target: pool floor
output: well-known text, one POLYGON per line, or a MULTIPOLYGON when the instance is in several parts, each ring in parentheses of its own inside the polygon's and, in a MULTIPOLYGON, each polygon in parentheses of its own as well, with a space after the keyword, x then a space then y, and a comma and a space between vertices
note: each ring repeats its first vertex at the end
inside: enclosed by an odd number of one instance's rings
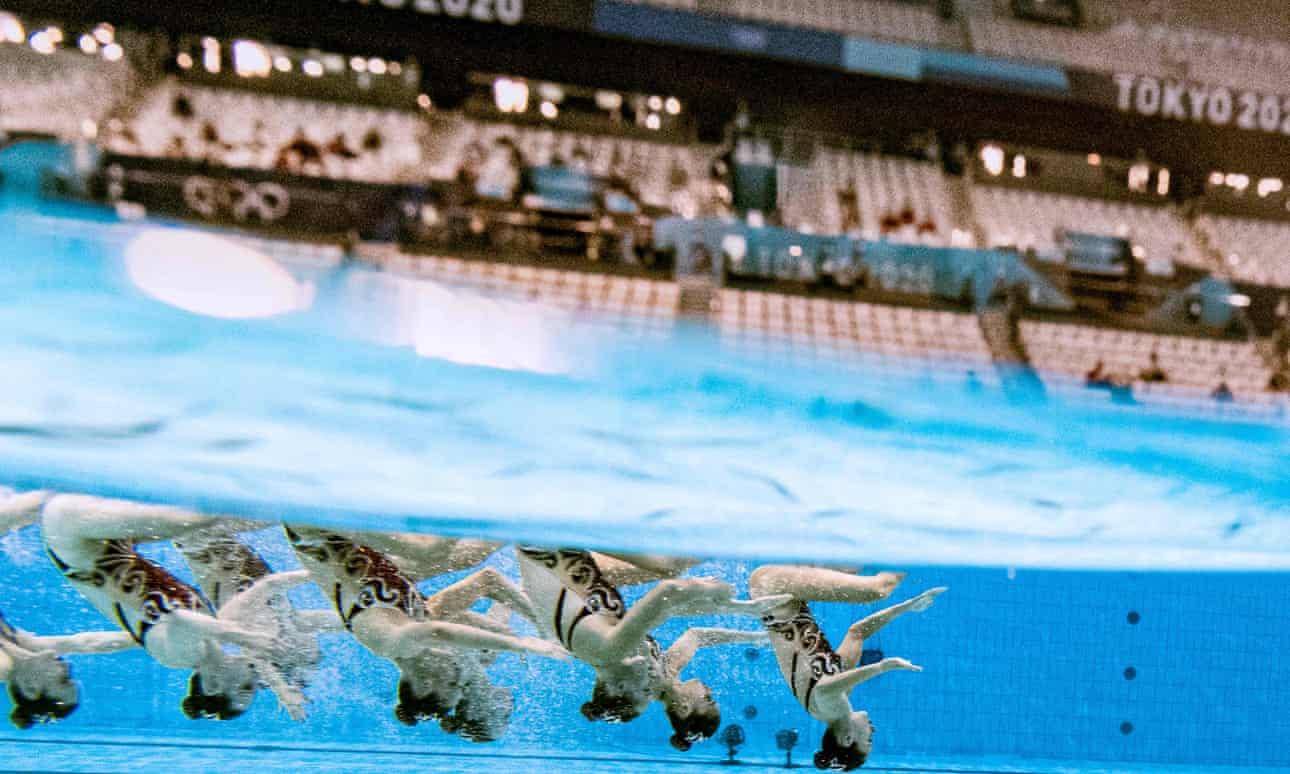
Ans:
MULTIPOLYGON (((694 774, 735 769, 750 774, 767 774, 785 771, 785 766, 746 762, 732 765, 717 760, 683 761, 632 756, 527 754, 522 752, 485 752, 467 755, 454 751, 401 747, 285 744, 265 745, 189 740, 158 742, 154 740, 119 738, 43 739, 0 734, 0 771, 17 773, 90 772, 101 774, 139 774, 143 772, 274 772, 343 771, 349 773, 417 772, 421 774, 446 774, 450 772, 495 771, 511 774, 600 774, 604 772, 630 772, 634 774, 694 774)), ((1098 762, 1026 760, 1000 758, 904 758, 888 756, 874 759, 860 771, 935 774, 1242 774, 1271 773, 1274 769, 1203 766, 1168 766, 1098 762)), ((808 763, 793 769, 815 771, 808 763)))

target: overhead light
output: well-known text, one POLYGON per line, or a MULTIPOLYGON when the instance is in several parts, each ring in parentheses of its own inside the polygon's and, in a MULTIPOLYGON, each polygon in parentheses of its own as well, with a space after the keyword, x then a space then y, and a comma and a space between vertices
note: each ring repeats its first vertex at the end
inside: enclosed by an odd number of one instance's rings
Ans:
POLYGON ((654 95, 647 98, 647 106, 652 111, 659 111, 663 109, 663 101, 660 96, 654 95))
POLYGON ((661 127, 661 120, 659 115, 655 113, 650 113, 645 120, 645 126, 651 130, 659 130, 661 127))
POLYGON ((600 110, 610 111, 618 110, 621 106, 623 101, 622 95, 617 92, 605 90, 598 90, 595 94, 595 103, 600 110))
POLYGON ((675 97, 668 97, 665 103, 666 112, 671 115, 678 115, 681 111, 682 107, 679 99, 675 97))
POLYGON ((389 62, 387 67, 389 75, 397 76, 401 74, 403 69, 401 64, 397 62, 389 62))
POLYGON ((1247 295, 1238 293, 1234 293, 1227 296, 1227 301, 1230 306, 1241 308, 1248 308, 1251 304, 1251 298, 1247 295))
POLYGON ((272 69, 272 60, 266 47, 257 42, 248 40, 235 40, 232 45, 232 56, 234 69, 237 75, 244 77, 264 77, 269 75, 272 69))
POLYGON ((1264 198, 1273 193, 1280 192, 1283 188, 1283 182, 1278 178, 1262 178, 1257 185, 1257 192, 1260 198, 1264 198))
POLYGON ((1005 154, 1002 148, 996 145, 991 144, 983 147, 980 152, 980 158, 985 169, 988 173, 994 176, 998 176, 1003 173, 1005 160, 1005 154))
POLYGON ((1157 193, 1162 196, 1169 195, 1171 175, 1169 170, 1162 167, 1159 171, 1157 181, 1157 193))
POLYGON ((99 46, 98 41, 91 35, 87 34, 82 34, 78 40, 78 45, 81 51, 88 55, 93 55, 97 53, 99 46))
POLYGON ((310 77, 321 77, 324 73, 324 68, 322 63, 313 59, 307 59, 302 64, 302 70, 304 74, 310 77))
POLYGON ((1024 155, 1018 154, 1013 158, 1012 173, 1013 177, 1020 178, 1024 178, 1027 173, 1027 163, 1024 155))
POLYGON ((541 103, 539 110, 542 116, 553 121, 558 116, 559 112, 557 106, 553 103, 549 101, 545 101, 541 103))
POLYGON ((107 45, 115 41, 115 30, 112 24, 104 22, 95 26, 92 33, 97 42, 103 45, 107 45))
POLYGON ((63 31, 60 27, 51 25, 45 29, 51 41, 56 45, 60 44, 64 42, 64 35, 63 31))
POLYGON ((1209 183, 1214 186, 1224 185, 1225 177, 1222 172, 1216 171, 1209 174, 1209 183))
POLYGON ((120 61, 124 55, 124 51, 120 44, 115 43, 111 43, 102 47, 102 55, 105 60, 111 62, 120 61))
POLYGON ((7 12, 0 12, 0 42, 15 43, 23 43, 26 39, 26 35, 25 30, 20 20, 12 14, 7 12))
POLYGON ((349 61, 349 65, 352 70, 356 72, 367 72, 367 60, 362 57, 354 56, 349 61))
POLYGON ((228 319, 250 319, 268 317, 298 310, 307 306, 310 300, 305 288, 269 256, 240 242, 210 233, 173 229, 150 229, 133 238, 125 247, 125 265, 127 274, 136 287, 153 299, 195 314, 228 319))
MULTIPOLYGON (((524 80, 505 78, 494 79, 493 88, 495 105, 500 112, 507 113, 523 113, 527 111, 529 96, 529 86, 524 80)), ((544 107, 542 115, 546 115, 544 107)), ((549 104, 553 104, 548 101, 544 105, 549 104)))
POLYGON ((194 63, 191 55, 185 52, 181 52, 176 58, 177 65, 182 69, 186 70, 191 69, 194 63))
POLYGON ((29 44, 33 51, 43 54, 53 54, 55 50, 55 46, 47 31, 43 30, 32 34, 29 40, 29 44))
POLYGON ((292 60, 285 56, 279 55, 274 58, 274 68, 278 71, 284 73, 291 72, 293 65, 292 60))
POLYGON ((1102 162, 1102 158, 1100 154, 1096 153, 1089 153, 1087 157, 1087 163, 1091 166, 1100 166, 1102 162))
POLYGON ((795 257, 801 257, 803 251, 800 245, 792 245, 789 249, 790 256, 795 257))
POLYGON ((422 94, 418 95, 417 102, 418 106, 424 109, 429 109, 432 105, 432 101, 428 94, 422 94))
POLYGON ((539 95, 543 100, 558 104, 564 101, 565 95, 562 88, 557 85, 549 83, 540 83, 537 88, 539 95))
POLYGON ((368 60, 367 65, 369 72, 375 75, 384 75, 387 71, 387 67, 385 61, 375 57, 368 60))
POLYGON ((207 37, 202 39, 203 57, 203 67, 212 74, 220 72, 222 67, 221 50, 218 41, 211 37, 207 37))

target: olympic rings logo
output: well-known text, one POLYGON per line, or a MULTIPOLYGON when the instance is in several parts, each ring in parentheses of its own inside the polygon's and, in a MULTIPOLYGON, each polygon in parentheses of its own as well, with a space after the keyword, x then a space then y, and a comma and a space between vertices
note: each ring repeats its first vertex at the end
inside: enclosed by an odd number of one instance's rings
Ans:
POLYGON ((240 222, 255 220, 262 223, 273 223, 285 217, 290 211, 290 195, 284 186, 271 182, 251 183, 240 180, 218 180, 202 176, 192 176, 184 180, 182 188, 183 199, 188 208, 206 218, 214 218, 225 213, 240 222))

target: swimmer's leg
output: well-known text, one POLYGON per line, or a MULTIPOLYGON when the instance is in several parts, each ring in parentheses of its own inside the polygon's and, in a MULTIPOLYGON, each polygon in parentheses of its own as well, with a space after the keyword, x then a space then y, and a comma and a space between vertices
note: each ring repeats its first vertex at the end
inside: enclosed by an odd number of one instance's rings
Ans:
POLYGON ((215 523, 218 518, 179 508, 79 495, 59 494, 46 501, 41 517, 41 528, 46 545, 65 561, 78 565, 93 561, 103 541, 124 540, 134 543, 167 540, 215 523))
POLYGON ((872 636, 896 618, 908 612, 922 612, 929 608, 937 596, 946 591, 947 587, 937 587, 923 592, 915 597, 872 614, 853 624, 837 650, 844 668, 850 669, 858 664, 863 653, 863 641, 872 636))
POLYGON ((485 568, 445 588, 427 599, 427 607, 432 617, 447 620, 466 612, 480 599, 487 598, 501 604, 530 621, 536 622, 537 616, 528 597, 517 585, 493 568, 485 568))
POLYGON ((798 600, 805 601, 866 603, 879 601, 888 597, 904 577, 905 573, 883 572, 868 576, 858 576, 839 571, 815 567, 788 565, 765 565, 754 571, 750 579, 750 595, 754 598, 766 596, 787 594, 798 600))
POLYGON ((702 561, 690 558, 635 554, 606 553, 594 552, 592 555, 605 580, 615 586, 625 586, 636 585, 679 576, 702 561))
POLYGON ((502 544, 498 542, 467 539, 455 539, 415 533, 363 532, 342 532, 355 542, 387 555, 414 582, 477 566, 500 548, 502 544))

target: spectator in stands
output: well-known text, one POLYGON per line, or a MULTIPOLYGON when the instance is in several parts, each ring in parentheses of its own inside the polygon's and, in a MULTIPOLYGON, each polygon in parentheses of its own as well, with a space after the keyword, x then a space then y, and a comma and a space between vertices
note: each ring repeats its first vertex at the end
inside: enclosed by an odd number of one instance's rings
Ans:
POLYGON ((850 234, 858 234, 862 228, 862 221, 857 192, 853 183, 849 181, 845 188, 838 190, 837 195, 838 204, 841 215, 841 224, 843 233, 850 234))
POLYGON ((1098 360, 1094 366, 1086 375, 1085 387, 1092 388, 1110 389, 1112 386, 1112 379, 1110 374, 1106 371, 1102 360, 1098 360))
POLYGON ((1219 383, 1211 393, 1212 399, 1219 403, 1231 403, 1234 399, 1234 395, 1225 378, 1225 370, 1219 370, 1219 383))
POLYGON ((172 102, 172 114, 178 118, 186 120, 192 119, 195 115, 195 111, 190 100, 186 94, 179 92, 174 98, 172 102))
POLYGON ((359 154, 350 148, 343 132, 338 132, 325 148, 326 153, 334 157, 348 161, 358 158, 359 154))
POLYGON ((1139 379, 1146 383, 1163 383, 1168 381, 1167 375, 1160 366, 1157 352, 1153 350, 1149 356, 1149 363, 1147 367, 1140 372, 1139 379))
POLYGON ((320 148, 308 138, 303 128, 300 128, 288 143, 280 149, 275 165, 277 169, 293 173, 310 172, 319 173, 322 168, 322 153, 320 148))

